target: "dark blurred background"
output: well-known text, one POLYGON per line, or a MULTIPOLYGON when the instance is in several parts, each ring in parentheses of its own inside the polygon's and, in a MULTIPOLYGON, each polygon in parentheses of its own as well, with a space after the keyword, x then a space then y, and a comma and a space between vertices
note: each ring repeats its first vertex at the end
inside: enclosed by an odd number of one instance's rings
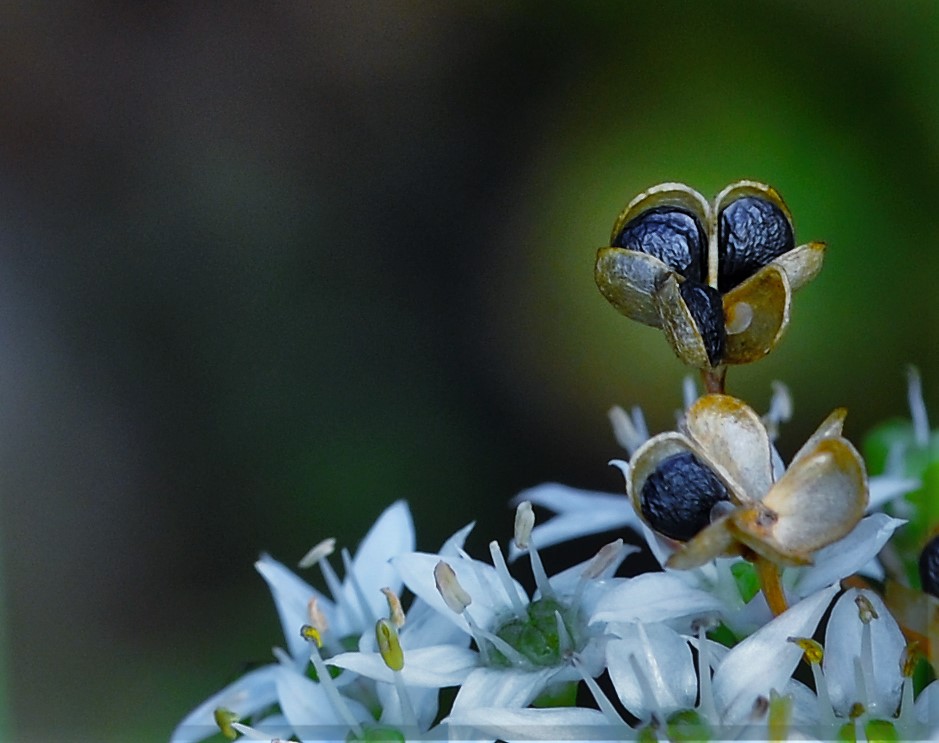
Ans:
POLYGON ((731 180, 748 177, 775 184, 795 214, 797 240, 824 239, 831 245, 822 277, 796 295, 788 337, 764 363, 731 371, 728 389, 764 410, 774 378, 790 384, 797 416, 784 430, 780 448, 788 456, 833 406, 849 406, 848 435, 856 439, 883 417, 906 414, 904 364, 920 366, 934 418, 939 418, 936 275, 939 270, 939 6, 934 2, 737 1, 629 3, 479 3, 327 2, 144 4, 64 1, 5 3, 0 14, 0 363, 2 567, 12 739, 164 740, 183 713, 283 642, 269 594, 251 564, 262 549, 291 564, 324 536, 353 546, 388 502, 409 499, 425 550, 471 519, 479 520, 473 548, 510 533, 509 496, 546 479, 614 492, 622 481, 605 462, 619 454, 605 417, 609 406, 642 404, 653 431, 670 426, 685 372, 659 333, 621 318, 600 296, 592 280, 593 258, 626 200, 653 183, 680 179, 710 196, 731 180))

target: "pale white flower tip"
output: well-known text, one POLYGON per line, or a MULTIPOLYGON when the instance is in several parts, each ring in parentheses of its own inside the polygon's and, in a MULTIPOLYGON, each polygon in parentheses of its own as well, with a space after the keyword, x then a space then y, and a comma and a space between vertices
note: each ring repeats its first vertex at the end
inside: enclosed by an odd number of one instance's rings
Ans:
POLYGON ((908 400, 914 432, 914 439, 917 445, 923 447, 927 446, 929 442, 929 427, 927 413, 922 391, 921 377, 917 367, 910 364, 907 368, 908 400))
POLYGON ((472 598, 460 584, 455 573, 449 564, 441 560, 436 565, 434 569, 435 584, 437 589, 447 606, 456 614, 462 614, 472 602, 472 598))
POLYGON ((614 460, 609 460, 608 465, 619 469, 625 479, 628 479, 629 475, 629 463, 626 461, 618 459, 612 459, 614 460))
POLYGON ((278 738, 272 738, 267 734, 262 731, 247 725, 236 722, 231 724, 231 728, 236 731, 249 740, 263 740, 272 743, 284 743, 282 739, 278 738))
POLYGON ((612 564, 620 557, 624 547, 623 539, 620 538, 602 547, 588 564, 581 576, 586 580, 592 580, 599 576, 612 564))
POLYGON ((530 542, 531 533, 535 523, 535 517, 530 500, 520 502, 516 510, 514 526, 514 542, 516 547, 520 549, 528 549, 530 542))
POLYGON ((303 569, 311 567, 319 563, 319 561, 332 554, 335 550, 336 538, 328 538, 323 540, 311 548, 298 563, 298 566, 303 569))
POLYGON ((613 429, 614 437, 619 445, 625 449, 630 455, 649 437, 640 408, 634 408, 632 416, 619 406, 614 406, 608 412, 608 418, 613 429))

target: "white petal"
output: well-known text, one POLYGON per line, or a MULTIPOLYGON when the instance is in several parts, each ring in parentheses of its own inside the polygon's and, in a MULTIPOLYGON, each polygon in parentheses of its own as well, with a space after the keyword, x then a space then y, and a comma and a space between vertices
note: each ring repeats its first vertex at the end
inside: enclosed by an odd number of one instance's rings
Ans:
POLYGON ((438 553, 441 558, 453 558, 459 555, 459 551, 463 549, 465 541, 469 534, 475 526, 475 522, 471 522, 456 532, 445 541, 438 553))
POLYGON ((697 681, 691 651, 687 643, 679 634, 662 624, 650 624, 646 626, 635 625, 625 638, 611 641, 607 644, 607 662, 609 674, 620 700, 630 713, 642 720, 649 720, 652 713, 661 719, 678 710, 693 708, 697 692, 697 681))
POLYGON ((750 714, 758 696, 768 697, 771 689, 783 690, 802 655, 801 648, 787 641, 790 636, 810 637, 839 587, 831 586, 798 603, 732 649, 727 655, 714 674, 713 687, 715 701, 725 723, 744 723, 750 714))
POLYGON ((899 702, 902 678, 899 660, 906 644, 899 627, 879 597, 874 592, 851 589, 841 596, 833 608, 826 632, 822 663, 833 707, 842 714, 846 713, 855 701, 871 705, 877 716, 892 717, 899 702), (862 658, 862 624, 854 598, 862 593, 870 601, 879 617, 870 622, 873 678, 866 681, 873 686, 866 690, 866 700, 857 685, 855 658, 862 658))
POLYGON ((719 613, 723 605, 718 598, 705 591, 691 587, 679 577, 668 573, 646 573, 630 579, 611 588, 608 593, 599 600, 590 622, 654 622, 699 617, 719 613))
POLYGON ((340 623, 333 602, 296 575, 284 565, 268 555, 263 555, 254 565, 270 588, 281 623, 290 655, 299 666, 307 664, 309 656, 309 642, 300 636, 300 628, 310 622, 308 606, 310 600, 315 597, 333 629, 340 623))
POLYGON ((864 517, 854 529, 844 538, 818 551, 814 558, 814 565, 803 568, 796 568, 797 577, 793 583, 793 589, 799 596, 805 596, 852 574, 858 571, 877 555, 896 529, 907 522, 879 513, 864 517))
POLYGON ((887 474, 869 477, 869 510, 875 510, 887 503, 901 496, 918 489, 921 485, 920 481, 916 479, 893 476, 887 474))
MULTIPOLYGON (((609 733, 611 741, 622 741, 629 731, 626 726, 612 726, 599 710, 579 708, 516 709, 493 707, 484 707, 468 710, 455 720, 451 714, 450 725, 451 734, 464 727, 485 733, 492 737, 512 743, 516 741, 602 741, 602 735, 609 733)), ((457 738, 463 741, 464 737, 461 731, 457 738)))
POLYGON ((541 693, 549 681, 557 672, 558 668, 549 668, 532 671, 524 671, 508 668, 477 668, 466 678, 455 699, 450 714, 459 720, 465 712, 481 707, 526 707, 541 693))
MULTIPOLYGON (((489 629, 496 619, 512 609, 494 566, 465 557, 448 561, 462 587, 473 599, 468 611, 479 626, 489 629)), ((397 557, 392 561, 405 583, 412 592, 469 634, 469 628, 466 620, 449 609, 436 587, 433 570, 440 560, 437 555, 414 552, 397 557)), ((521 585, 513 579, 511 583, 518 595, 527 602, 527 597, 521 585)))
MULTIPOLYGON (((349 730, 349 725, 334 707, 322 685, 284 666, 279 666, 276 678, 278 701, 282 711, 296 734, 304 741, 320 741, 327 740, 344 741, 349 730)), ((341 698, 357 722, 366 722, 372 719, 367 710, 359 703, 346 697, 341 698)))
POLYGON ((251 671, 210 697, 184 717, 171 735, 171 743, 195 743, 218 733, 219 729, 214 719, 215 709, 223 708, 231 711, 243 718, 253 715, 274 703, 277 699, 275 680, 279 668, 278 664, 271 664, 251 671))
MULTIPOLYGON (((383 512, 370 529, 356 551, 353 561, 353 572, 364 597, 368 603, 375 618, 386 615, 387 607, 386 601, 380 588, 389 587, 398 594, 401 586, 400 578, 390 563, 391 558, 415 550, 415 535, 412 517, 405 501, 397 501, 383 512)), ((342 602, 358 607, 361 603, 349 576, 345 576, 342 589, 342 602)))
MULTIPOLYGON (((403 679, 408 686, 426 688, 440 688, 459 685, 479 663, 478 654, 470 649, 451 645, 443 645, 415 649, 405 652, 405 663, 401 673, 403 679)), ((384 662, 378 653, 351 652, 339 654, 327 660, 327 664, 350 670, 363 676, 387 683, 394 683, 394 675, 384 662)))
POLYGON ((923 740, 935 740, 939 735, 939 681, 932 681, 919 695, 914 706, 915 717, 918 723, 926 728, 923 740))

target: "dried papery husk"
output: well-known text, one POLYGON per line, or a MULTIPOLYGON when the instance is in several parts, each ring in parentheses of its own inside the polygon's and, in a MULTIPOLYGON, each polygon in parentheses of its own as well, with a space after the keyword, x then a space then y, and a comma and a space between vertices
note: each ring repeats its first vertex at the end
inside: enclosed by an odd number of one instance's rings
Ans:
POLYGON ((598 250, 595 268, 595 281, 601 293, 619 312, 634 320, 653 327, 661 327, 661 321, 654 297, 655 288, 671 271, 667 265, 655 257, 648 254, 616 247, 606 247, 598 250))
POLYGON ((791 467, 799 460, 814 450, 820 442, 826 439, 840 437, 842 433, 843 426, 847 413, 846 408, 841 407, 834 410, 826 417, 809 438, 797 452, 792 459, 790 466, 791 467))
POLYGON ((661 282, 653 296, 666 337, 676 355, 687 365, 705 369, 712 368, 705 344, 692 315, 680 294, 678 280, 676 274, 668 274, 661 282))
POLYGON ((770 265, 776 265, 783 269, 786 274, 790 284, 791 291, 795 291, 816 278, 821 270, 827 245, 823 242, 814 241, 801 245, 774 259, 770 265))
POLYGON ((868 502, 868 488, 866 472, 861 457, 850 443, 840 437, 823 439, 809 452, 792 465, 763 499, 762 505, 776 516, 774 523, 756 523, 735 513, 734 521, 748 545, 763 555, 767 550, 796 559, 804 558, 847 535, 863 516, 868 502))
POLYGON ((730 557, 742 554, 742 545, 737 541, 734 533, 731 529, 730 517, 725 515, 717 519, 690 540, 680 545, 676 551, 666 560, 666 567, 674 569, 685 570, 699 567, 718 557, 730 557))
POLYGON ((615 241, 626 224, 647 210, 664 206, 671 206, 686 210, 698 217, 703 228, 707 231, 710 216, 709 212, 710 208, 708 201, 698 192, 684 184, 671 182, 656 185, 639 194, 630 201, 615 221, 611 236, 611 243, 615 241))
POLYGON ((720 394, 709 394, 701 397, 689 408, 685 420, 685 427, 690 437, 709 458, 709 465, 741 493, 737 500, 742 503, 761 497, 772 488, 772 466, 771 443, 765 427, 760 418, 750 407, 732 396, 720 394))
POLYGON ((749 322, 744 329, 733 328, 738 332, 728 333, 725 341, 724 364, 744 364, 759 360, 768 354, 775 346, 788 326, 790 309, 791 291, 786 273, 780 267, 770 264, 723 296, 724 317, 734 316, 736 304, 745 304, 750 314, 749 322))

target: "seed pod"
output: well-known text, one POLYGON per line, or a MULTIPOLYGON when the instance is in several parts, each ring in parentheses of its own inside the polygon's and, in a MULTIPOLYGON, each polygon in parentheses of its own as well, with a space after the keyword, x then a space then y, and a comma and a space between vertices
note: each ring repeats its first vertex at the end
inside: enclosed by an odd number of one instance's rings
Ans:
POLYGON ((922 589, 924 592, 933 596, 939 599, 939 534, 936 534, 924 547, 920 555, 919 562, 919 570, 922 589))
POLYGON ((707 239, 701 222, 688 210, 670 206, 659 206, 641 213, 626 224, 612 242, 613 246, 648 254, 660 260, 671 269, 688 279, 698 282, 705 280, 707 239))
POLYGON ((646 479, 641 488, 640 503, 643 517, 655 531, 676 540, 687 542, 710 523, 711 510, 718 502, 729 500, 728 490, 714 473, 691 453, 686 451, 666 457, 646 479))

